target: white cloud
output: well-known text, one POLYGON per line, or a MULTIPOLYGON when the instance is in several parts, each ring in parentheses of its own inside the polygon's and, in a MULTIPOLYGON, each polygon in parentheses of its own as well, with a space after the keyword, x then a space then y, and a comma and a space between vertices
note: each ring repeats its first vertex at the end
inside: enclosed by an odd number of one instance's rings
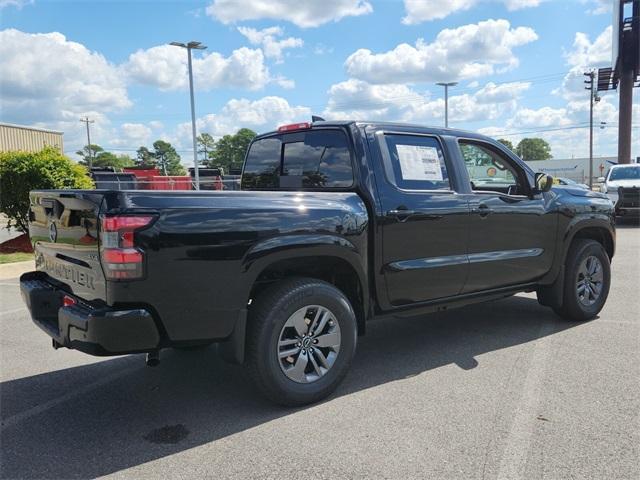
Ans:
MULTIPOLYGON (((429 93, 423 94, 402 84, 372 85, 360 80, 351 79, 332 86, 329 90, 329 100, 324 115, 337 119, 381 120, 428 123, 440 122, 444 111, 444 101, 439 97, 433 99, 429 93)), ((455 95, 455 89, 449 99, 449 116, 452 123, 495 119, 506 113, 515 111, 517 98, 530 87, 528 83, 514 82, 497 85, 490 82, 472 94, 455 95)))
POLYGON ((610 25, 592 42, 587 34, 578 31, 575 36, 572 50, 566 53, 565 56, 568 65, 581 67, 610 65, 612 58, 612 28, 610 25))
POLYGON ((123 123, 120 127, 117 137, 110 141, 110 145, 117 146, 121 146, 134 149, 141 145, 148 145, 150 140, 151 140, 152 130, 149 126, 139 123, 123 123))
MULTIPOLYGON (((206 90, 221 87, 233 87, 254 90, 262 88, 273 80, 264 62, 264 56, 262 50, 243 47, 233 51, 229 57, 225 57, 217 52, 204 53, 201 57, 193 57, 193 66, 194 82, 199 89, 206 90)), ((155 86, 162 90, 170 90, 186 88, 188 84, 187 63, 187 54, 184 49, 168 45, 161 45, 144 50, 140 50, 130 55, 128 60, 122 67, 129 79, 133 82, 155 86)))
POLYGON ((20 9, 24 6, 28 5, 33 4, 34 0, 0 0, 0 9, 7 7, 14 7, 18 9, 20 9))
POLYGON ((336 22, 348 16, 358 16, 367 14, 373 11, 371 4, 365 0, 307 0, 303 1, 297 0, 215 0, 205 9, 208 15, 225 24, 234 23, 240 21, 265 19, 282 20, 288 21, 302 28, 316 27, 332 21, 336 22))
POLYGON ((432 43, 427 43, 422 39, 418 39, 415 46, 404 43, 387 52, 376 54, 367 49, 359 49, 347 58, 345 66, 350 76, 372 83, 427 82, 473 78, 493 74, 496 67, 501 71, 517 66, 518 60, 513 53, 513 48, 535 41, 538 37, 534 30, 528 27, 512 28, 507 19, 482 21, 476 24, 465 25, 454 29, 443 29, 432 43))
POLYGON ((264 55, 268 58, 274 58, 277 63, 281 63, 283 59, 283 50, 290 48, 295 48, 302 47, 304 43, 302 39, 293 37, 277 39, 285 34, 281 27, 275 26, 261 30, 245 27, 238 27, 238 31, 249 40, 250 44, 263 46, 264 55))
POLYGON ((612 9, 612 4, 613 4, 612 0, 582 0, 582 3, 584 3, 592 5, 592 8, 588 10, 588 13, 595 15, 607 13, 610 13, 612 9))
POLYGON ((507 123, 507 127, 520 129, 525 128, 558 127, 568 125, 572 123, 568 116, 567 108, 561 108, 543 107, 538 109, 534 109, 524 108, 519 110, 507 123))
POLYGON ((326 109, 322 114, 326 117, 335 119, 382 120, 397 120, 406 119, 407 114, 425 102, 425 96, 417 92, 406 85, 395 84, 383 85, 373 85, 357 79, 349 79, 349 80, 332 85, 328 92, 329 98, 326 109))
MULTIPOLYGON (((480 0, 404 0, 406 16, 401 20, 405 24, 418 24, 427 21, 444 18, 455 12, 468 10, 480 3, 480 0)), ((542 0, 501 0, 509 11, 538 6, 542 0)))
POLYGON ((503 0, 505 5, 509 11, 513 11, 522 9, 527 8, 538 7, 543 0, 503 0))
POLYGON ((81 44, 67 40, 64 35, 56 32, 43 34, 31 34, 12 29, 0 31, 0 62, 3 72, 0 76, 0 108, 3 120, 29 124, 37 123, 51 125, 55 122, 70 121, 77 123, 80 115, 90 115, 124 109, 131 105, 124 82, 116 67, 111 64, 100 54, 89 50, 81 44))
MULTIPOLYGON (((290 105, 286 99, 276 96, 267 96, 253 101, 246 99, 233 99, 227 102, 219 112, 206 115, 196 120, 197 129, 198 133, 206 132, 216 137, 234 133, 239 129, 245 127, 253 129, 259 132, 275 129, 278 125, 302 121, 309 121, 311 117, 311 111, 308 107, 290 105)), ((191 122, 186 122, 178 125, 175 138, 170 139, 172 143, 182 148, 191 144, 191 122)))
POLYGON ((553 93, 560 95, 566 99, 575 99, 584 98, 586 94, 584 81, 585 79, 584 73, 591 69, 611 65, 612 57, 612 29, 610 25, 592 42, 587 34, 579 32, 576 33, 572 49, 564 54, 567 63, 571 68, 564 78, 561 86, 553 91, 553 93))
POLYGON ((405 24, 417 24, 426 21, 445 18, 454 12, 468 10, 476 4, 478 0, 434 0, 430 1, 418 0, 404 0, 406 15, 402 21, 405 24))

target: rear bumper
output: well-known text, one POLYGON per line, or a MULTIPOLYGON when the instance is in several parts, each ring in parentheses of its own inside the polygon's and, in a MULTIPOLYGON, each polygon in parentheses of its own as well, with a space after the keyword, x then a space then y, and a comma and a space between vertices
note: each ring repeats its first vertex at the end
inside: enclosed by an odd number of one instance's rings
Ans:
POLYGON ((159 348, 160 336, 152 315, 144 309, 118 310, 107 308, 95 309, 78 298, 75 305, 63 306, 63 296, 68 295, 75 298, 46 281, 47 275, 41 272, 24 273, 20 278, 21 294, 29 310, 34 323, 52 338, 55 346, 62 346, 94 355, 102 356, 151 351, 159 348))

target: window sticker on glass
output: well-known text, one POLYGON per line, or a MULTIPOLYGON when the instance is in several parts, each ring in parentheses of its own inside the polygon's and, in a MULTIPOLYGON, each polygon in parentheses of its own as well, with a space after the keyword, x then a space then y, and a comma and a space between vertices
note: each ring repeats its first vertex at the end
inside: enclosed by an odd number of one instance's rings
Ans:
POLYGON ((438 154, 438 150, 434 147, 413 145, 404 145, 400 144, 396 146, 403 180, 417 180, 442 181, 443 177, 438 154))

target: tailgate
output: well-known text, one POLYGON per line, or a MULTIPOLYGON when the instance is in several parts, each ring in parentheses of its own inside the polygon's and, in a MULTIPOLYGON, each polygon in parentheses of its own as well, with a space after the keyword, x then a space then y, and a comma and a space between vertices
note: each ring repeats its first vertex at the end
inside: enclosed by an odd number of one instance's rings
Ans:
POLYGON ((104 195, 95 191, 72 190, 68 191, 52 191, 33 191, 30 195, 30 236, 35 245, 36 269, 44 272, 54 279, 62 283, 65 290, 87 300, 106 299, 105 277, 100 263, 98 233, 99 212, 104 195))

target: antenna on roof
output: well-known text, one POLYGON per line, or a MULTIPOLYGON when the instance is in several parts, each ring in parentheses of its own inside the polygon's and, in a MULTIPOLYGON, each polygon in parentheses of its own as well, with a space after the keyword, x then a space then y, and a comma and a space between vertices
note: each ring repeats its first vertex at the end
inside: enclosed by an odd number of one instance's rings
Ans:
POLYGON ((321 117, 316 115, 312 115, 312 122, 321 121, 325 121, 325 119, 321 117))

